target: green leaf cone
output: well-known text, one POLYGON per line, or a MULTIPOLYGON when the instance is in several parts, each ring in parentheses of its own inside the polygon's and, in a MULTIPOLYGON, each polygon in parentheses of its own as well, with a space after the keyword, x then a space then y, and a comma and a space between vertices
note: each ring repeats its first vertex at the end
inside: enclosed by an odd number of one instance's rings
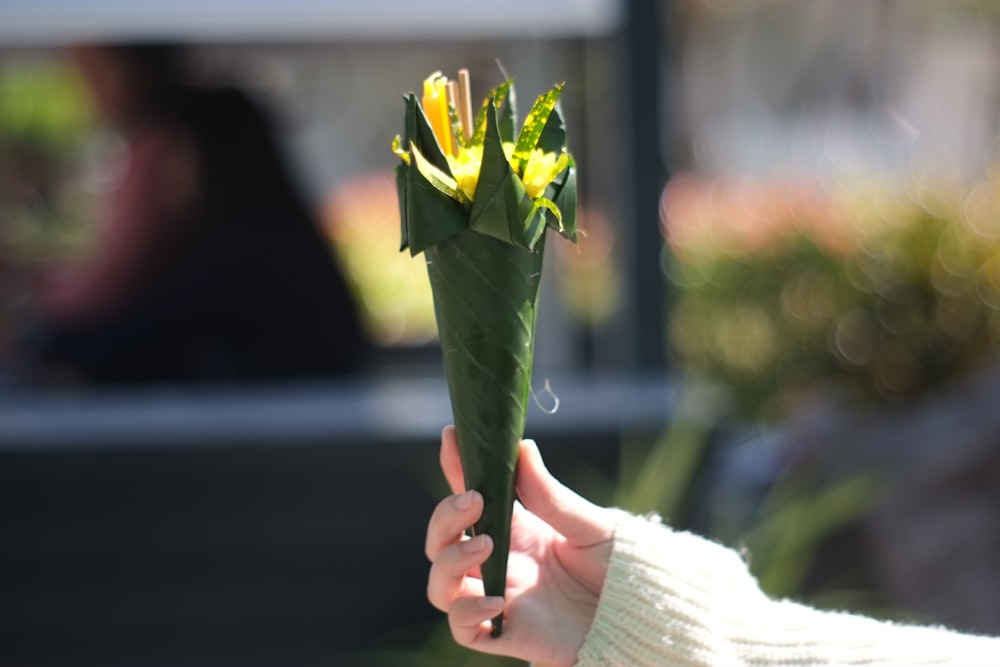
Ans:
MULTIPOLYGON (((483 517, 473 528, 474 534, 488 533, 494 541, 494 551, 481 568, 486 594, 504 596, 518 448, 522 437, 530 392, 535 328, 543 252, 544 238, 530 251, 468 229, 425 250, 462 464, 467 488, 479 490, 485 501, 483 517)), ((494 635, 500 632, 501 618, 494 619, 494 635)))
MULTIPOLYGON (((546 228, 552 227, 571 240, 576 240, 576 175, 573 163, 546 188, 544 199, 561 210, 562 224, 552 212, 532 200, 504 154, 502 141, 513 141, 517 99, 510 79, 493 90, 477 117, 472 143, 482 142, 483 152, 477 185, 471 208, 451 198, 421 174, 411 149, 408 162, 397 166, 396 177, 401 213, 401 249, 425 253, 466 486, 484 495, 484 514, 472 531, 491 535, 496 547, 482 568, 485 594, 504 596, 517 462, 530 394, 535 329, 546 228)), ((414 94, 406 98, 405 139, 398 144, 414 147, 433 165, 451 177, 449 165, 414 94)), ((564 151, 566 134, 557 104, 550 114, 537 140, 551 152, 564 151)), ((493 635, 500 635, 503 615, 493 619, 493 635)))

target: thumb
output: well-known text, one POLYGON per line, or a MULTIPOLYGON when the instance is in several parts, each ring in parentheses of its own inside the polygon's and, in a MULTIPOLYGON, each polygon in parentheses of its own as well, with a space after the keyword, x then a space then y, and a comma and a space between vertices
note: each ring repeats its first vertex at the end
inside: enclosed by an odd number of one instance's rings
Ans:
POLYGON ((565 537, 572 546, 583 547, 609 540, 613 537, 614 525, 610 513, 580 496, 558 481, 546 468, 536 443, 532 440, 524 440, 521 444, 517 475, 517 494, 523 505, 565 537))

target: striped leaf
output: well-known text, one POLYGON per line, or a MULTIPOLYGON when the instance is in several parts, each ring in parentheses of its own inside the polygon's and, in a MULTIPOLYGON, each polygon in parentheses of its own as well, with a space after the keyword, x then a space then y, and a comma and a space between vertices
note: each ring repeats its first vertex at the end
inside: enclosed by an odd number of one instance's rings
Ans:
POLYGON ((437 190, 464 205, 469 206, 471 202, 466 195, 462 192, 454 178, 441 170, 426 159, 418 149, 415 144, 411 142, 410 151, 417 169, 422 176, 437 190))
POLYGON ((493 89, 488 94, 476 115, 474 123, 474 131, 470 143, 472 145, 479 145, 483 142, 486 130, 487 110, 489 106, 493 106, 499 110, 502 107, 506 109, 510 109, 512 105, 509 104, 514 83, 513 79, 509 79, 493 89))
POLYGON ((560 97, 564 84, 560 83, 537 98, 525 121, 518 138, 511 160, 512 168, 520 175, 526 162, 532 151, 536 146, 548 121, 550 115, 560 97))

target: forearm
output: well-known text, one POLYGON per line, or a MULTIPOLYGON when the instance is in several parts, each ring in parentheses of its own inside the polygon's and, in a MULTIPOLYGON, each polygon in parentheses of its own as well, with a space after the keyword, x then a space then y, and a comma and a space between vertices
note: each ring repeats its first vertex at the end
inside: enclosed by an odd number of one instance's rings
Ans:
POLYGON ((1000 664, 1000 640, 959 634, 942 629, 890 624, 855 615, 823 612, 787 601, 770 600, 762 592, 736 552, 689 533, 678 532, 620 512, 613 553, 593 626, 580 652, 580 667, 602 666, 723 665, 831 665, 850 664, 881 665, 1000 664))

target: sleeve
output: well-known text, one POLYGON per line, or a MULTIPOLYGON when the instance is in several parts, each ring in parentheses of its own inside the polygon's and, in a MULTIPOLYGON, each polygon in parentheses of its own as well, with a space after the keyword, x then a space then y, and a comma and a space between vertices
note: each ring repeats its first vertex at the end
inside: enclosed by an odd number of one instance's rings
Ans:
POLYGON ((789 601, 768 599, 762 592, 737 552, 693 534, 670 530, 655 520, 618 513, 614 548, 594 622, 579 653, 578 667, 605 667, 771 665, 790 667, 813 665, 957 665, 1000 664, 1000 639, 961 634, 941 628, 900 625, 851 614, 821 611, 789 601))

